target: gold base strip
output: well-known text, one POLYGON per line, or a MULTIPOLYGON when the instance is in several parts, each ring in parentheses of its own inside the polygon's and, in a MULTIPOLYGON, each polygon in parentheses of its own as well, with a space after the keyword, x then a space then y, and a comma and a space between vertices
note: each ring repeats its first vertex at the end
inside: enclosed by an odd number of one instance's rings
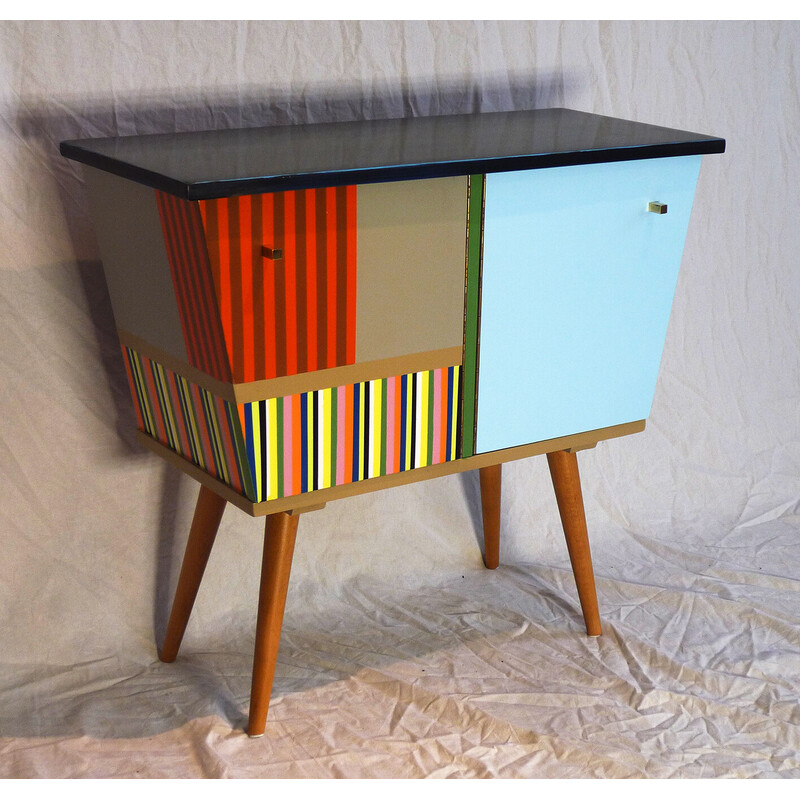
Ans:
POLYGON ((137 437, 140 443, 248 514, 257 517, 280 512, 300 512, 304 509, 311 510, 333 500, 440 477, 562 450, 576 451, 593 447, 599 442, 645 431, 646 420, 632 422, 516 447, 475 455, 471 457, 350 483, 289 497, 257 503, 252 502, 145 433, 137 430, 137 437))

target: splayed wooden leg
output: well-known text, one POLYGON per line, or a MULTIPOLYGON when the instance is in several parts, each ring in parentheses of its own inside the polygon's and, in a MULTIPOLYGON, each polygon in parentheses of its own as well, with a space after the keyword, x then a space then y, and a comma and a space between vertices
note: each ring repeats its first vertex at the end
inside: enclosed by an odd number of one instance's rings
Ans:
POLYGON ((559 451, 547 454, 547 458, 579 597, 588 636, 598 636, 602 633, 583 502, 576 453, 567 451, 559 451))
POLYGON ((266 518, 265 533, 253 669, 248 731, 250 737, 262 736, 265 730, 267 714, 274 676, 299 517, 288 513, 275 513, 266 518))
POLYGON ((221 520, 227 501, 205 486, 201 486, 187 543, 171 612, 160 656, 161 661, 172 662, 177 656, 221 520))

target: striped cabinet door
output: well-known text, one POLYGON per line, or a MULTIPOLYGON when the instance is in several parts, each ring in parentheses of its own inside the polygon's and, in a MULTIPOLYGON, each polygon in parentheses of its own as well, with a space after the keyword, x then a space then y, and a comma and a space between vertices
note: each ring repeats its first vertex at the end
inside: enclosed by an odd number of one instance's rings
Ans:
POLYGON ((235 197, 199 202, 220 319, 234 382, 249 382, 351 364, 355 359, 356 219, 356 186, 348 186, 235 197))
POLYGON ((156 195, 188 355, 191 365, 221 380, 244 383, 351 364, 355 361, 356 291, 356 186, 349 186, 189 202, 159 191, 156 195))
POLYGON ((486 175, 476 435, 476 452, 486 452, 645 419, 650 411, 700 164, 700 155, 562 167, 519 172, 498 173, 486 175), (666 215, 648 212, 650 201, 668 204, 666 215))

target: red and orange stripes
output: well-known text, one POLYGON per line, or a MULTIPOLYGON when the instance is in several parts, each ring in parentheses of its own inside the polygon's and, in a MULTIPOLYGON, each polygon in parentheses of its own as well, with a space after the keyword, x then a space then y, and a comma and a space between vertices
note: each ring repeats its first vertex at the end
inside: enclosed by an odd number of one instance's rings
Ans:
POLYGON ((248 382, 355 363, 356 275, 356 186, 348 186, 226 198, 199 202, 223 334, 234 382, 248 382), (272 260, 263 256, 262 245, 282 253, 281 259, 272 260))
POLYGON ((228 353, 219 314, 217 299, 209 265, 207 248, 198 205, 157 190, 156 198, 160 216, 187 353, 190 364, 223 381, 231 379, 228 353))

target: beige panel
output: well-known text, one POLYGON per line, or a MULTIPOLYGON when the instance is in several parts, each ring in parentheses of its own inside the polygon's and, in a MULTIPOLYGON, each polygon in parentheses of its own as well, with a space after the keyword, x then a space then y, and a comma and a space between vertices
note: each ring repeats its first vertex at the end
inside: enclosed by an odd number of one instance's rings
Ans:
POLYGON ((129 332, 184 362, 188 359, 156 202, 154 190, 96 169, 85 168, 91 210, 96 230, 117 327, 129 332))
POLYGON ((356 362, 369 361, 462 346, 466 241, 467 177, 456 177, 358 186, 356 362))

